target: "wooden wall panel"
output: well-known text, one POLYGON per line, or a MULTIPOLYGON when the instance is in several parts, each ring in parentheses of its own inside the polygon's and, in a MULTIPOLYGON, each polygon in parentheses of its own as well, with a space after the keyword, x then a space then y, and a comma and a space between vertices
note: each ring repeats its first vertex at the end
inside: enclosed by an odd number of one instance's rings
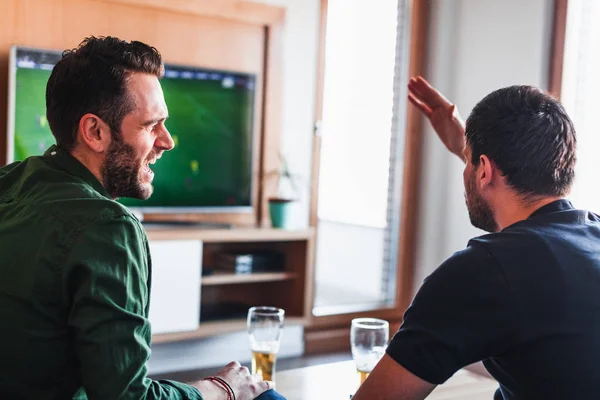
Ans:
POLYGON ((250 0, 98 0, 105 1, 123 3, 135 5, 141 5, 158 9, 165 9, 182 12, 188 14, 207 15, 211 17, 218 18, 231 19, 261 25, 269 25, 282 19, 285 12, 284 8, 250 0))
MULTIPOLYGON (((251 19, 241 10, 238 19, 198 15, 202 10, 198 8, 194 14, 175 8, 171 10, 158 9, 151 3, 146 7, 137 2, 110 0, 3 0, 3 11, 0 15, 0 166, 6 163, 7 90, 9 49, 13 44, 59 50, 75 47, 84 37, 91 35, 112 35, 127 40, 140 40, 156 47, 161 53, 165 62, 204 67, 230 70, 258 74, 255 123, 256 141, 254 174, 258 178, 261 169, 258 152, 265 147, 260 143, 262 114, 263 78, 266 49, 265 30, 256 11, 251 19)), ((280 105, 274 103, 266 122, 269 130, 266 135, 278 146, 280 105)), ((255 223, 254 216, 236 214, 233 223, 255 223)), ((282 16, 281 8, 270 10, 263 6, 266 19, 282 16)), ((273 75, 280 67, 280 60, 270 60, 269 67, 273 75)), ((266 155, 265 160, 271 160, 277 157, 277 150, 270 146, 266 147, 273 155, 266 155)), ((234 17, 235 8, 230 4, 226 9, 228 17, 234 17)), ((213 215, 210 220, 217 221, 223 216, 213 215)), ((244 6, 258 10, 257 6, 249 5, 244 6)), ((282 18, 274 23, 280 27, 282 18)), ((271 95, 267 92, 269 99, 280 97, 271 95)), ((280 88, 269 87, 278 93, 280 88)))

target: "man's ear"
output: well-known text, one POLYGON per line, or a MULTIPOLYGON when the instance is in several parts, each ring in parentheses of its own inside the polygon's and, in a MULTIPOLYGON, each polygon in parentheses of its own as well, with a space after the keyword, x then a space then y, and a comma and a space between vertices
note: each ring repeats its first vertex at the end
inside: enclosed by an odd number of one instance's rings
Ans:
POLYGON ((483 189, 490 185, 492 185, 494 180, 496 177, 497 171, 495 166, 489 158, 484 154, 482 154, 479 159, 478 174, 480 189, 483 189))
POLYGON ((78 142, 86 146, 91 150, 97 153, 101 153, 107 150, 111 140, 111 131, 108 125, 100 118, 94 114, 89 113, 82 116, 79 122, 78 129, 78 142))

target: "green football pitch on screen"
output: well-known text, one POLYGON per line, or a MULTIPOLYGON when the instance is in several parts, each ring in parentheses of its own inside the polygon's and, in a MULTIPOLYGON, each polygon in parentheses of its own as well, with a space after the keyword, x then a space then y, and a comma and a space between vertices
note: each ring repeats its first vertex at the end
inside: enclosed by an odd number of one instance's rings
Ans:
MULTIPOLYGON (((144 201, 129 199, 120 199, 124 205, 139 207, 250 206, 251 177, 253 92, 245 87, 223 87, 221 80, 163 79, 161 83, 169 111, 169 118, 166 123, 175 143, 175 149, 164 153, 162 157, 152 168, 155 173, 153 185, 155 189, 151 198, 144 201)), ((14 160, 22 160, 29 156, 42 154, 49 146, 55 143, 45 115, 45 89, 51 70, 18 68, 16 77, 14 160)))
POLYGON ((16 73, 15 110, 14 160, 18 161, 23 160, 32 155, 38 155, 43 154, 46 149, 55 143, 46 119, 45 89, 51 71, 40 69, 33 69, 19 68, 16 73))

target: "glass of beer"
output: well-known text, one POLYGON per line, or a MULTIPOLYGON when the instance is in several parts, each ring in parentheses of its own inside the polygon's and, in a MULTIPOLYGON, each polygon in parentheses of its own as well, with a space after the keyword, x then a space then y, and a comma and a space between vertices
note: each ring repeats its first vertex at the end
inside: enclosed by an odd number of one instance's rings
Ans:
POLYGON ((352 320, 351 327, 351 346, 353 358, 355 361, 360 383, 361 385, 367 378, 369 374, 385 353, 385 350, 389 340, 389 323, 385 320, 370 318, 358 318, 352 320))
POLYGON ((283 309, 272 307, 254 307, 249 310, 248 314, 247 323, 252 354, 252 374, 260 374, 264 380, 274 381, 276 357, 280 347, 280 341, 283 328, 284 315, 285 313, 283 309))

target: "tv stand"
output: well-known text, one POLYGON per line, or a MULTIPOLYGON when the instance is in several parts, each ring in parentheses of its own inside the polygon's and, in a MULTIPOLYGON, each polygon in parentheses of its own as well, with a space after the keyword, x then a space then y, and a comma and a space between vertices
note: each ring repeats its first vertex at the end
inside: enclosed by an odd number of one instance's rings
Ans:
MULTIPOLYGON (((199 322, 197 328, 191 331, 163 332, 153 335, 153 344, 205 338, 230 332, 246 331, 246 314, 248 307, 256 305, 268 305, 283 308, 286 313, 286 322, 297 324, 304 324, 311 320, 312 309, 314 273, 312 259, 314 248, 315 233, 313 228, 290 230, 267 228, 235 226, 231 229, 199 229, 193 224, 174 227, 168 223, 160 224, 144 224, 151 245, 160 244, 167 247, 170 241, 180 241, 199 240, 202 246, 201 263, 202 270, 213 269, 211 275, 197 276, 197 285, 201 286, 200 299, 200 315, 196 316, 199 322), (214 269, 218 256, 223 253, 257 253, 264 251, 271 251, 283 254, 283 265, 279 266, 271 271, 241 274, 214 269), (239 312, 244 307, 244 313, 239 312)), ((176 280, 160 280, 153 283, 157 293, 176 298, 181 292, 181 284, 176 280)), ((166 259, 158 257, 153 258, 153 268, 171 269, 177 261, 168 257, 166 259)), ((172 313, 179 313, 178 309, 174 308, 172 313)))
POLYGON ((147 229, 179 229, 183 228, 206 229, 232 229, 234 224, 225 223, 203 222, 194 221, 174 220, 170 221, 156 221, 142 222, 143 226, 147 229))

